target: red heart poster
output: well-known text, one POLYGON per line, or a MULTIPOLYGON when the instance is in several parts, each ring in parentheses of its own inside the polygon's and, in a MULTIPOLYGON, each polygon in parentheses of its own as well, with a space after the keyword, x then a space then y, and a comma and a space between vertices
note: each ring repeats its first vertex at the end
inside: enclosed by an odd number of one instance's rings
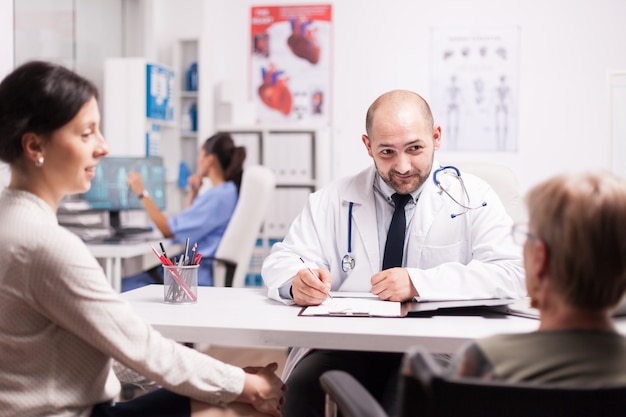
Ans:
POLYGON ((250 95, 256 106, 258 123, 293 122, 305 122, 309 124, 325 125, 329 124, 331 39, 331 5, 299 5, 295 6, 267 6, 251 8, 251 48, 250 95))

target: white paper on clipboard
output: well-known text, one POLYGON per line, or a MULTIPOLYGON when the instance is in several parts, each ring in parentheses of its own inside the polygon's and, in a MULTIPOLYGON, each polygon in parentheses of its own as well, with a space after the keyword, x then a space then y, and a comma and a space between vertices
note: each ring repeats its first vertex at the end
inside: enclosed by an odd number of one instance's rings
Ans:
POLYGON ((321 304, 317 306, 309 306, 302 309, 299 314, 301 316, 343 316, 388 317, 403 317, 406 313, 400 302, 383 301, 373 297, 361 298, 334 297, 336 298, 329 298, 321 304))

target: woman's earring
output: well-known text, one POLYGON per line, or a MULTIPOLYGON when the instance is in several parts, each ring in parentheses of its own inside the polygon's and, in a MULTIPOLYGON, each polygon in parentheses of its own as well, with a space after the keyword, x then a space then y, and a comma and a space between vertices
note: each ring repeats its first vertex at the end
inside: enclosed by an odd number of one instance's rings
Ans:
POLYGON ((539 288, 538 285, 535 285, 532 290, 532 294, 529 294, 530 298, 530 307, 537 309, 539 308, 539 301, 536 296, 536 292, 537 292, 539 288))
POLYGON ((40 167, 42 167, 44 162, 44 158, 43 156, 39 156, 35 163, 35 166, 39 168, 40 167))

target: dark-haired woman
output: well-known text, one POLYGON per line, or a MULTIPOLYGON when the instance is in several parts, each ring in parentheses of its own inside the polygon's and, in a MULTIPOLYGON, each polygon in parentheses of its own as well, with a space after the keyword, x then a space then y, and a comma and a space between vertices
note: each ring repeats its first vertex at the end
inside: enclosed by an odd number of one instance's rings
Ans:
POLYGON ((0 271, 0 416, 62 416, 66 417, 139 416, 197 416, 265 414, 280 417, 284 385, 275 374, 277 364, 246 370, 226 364, 164 337, 143 321, 111 287, 101 267, 80 238, 58 224, 56 214, 59 203, 65 195, 84 193, 89 189, 99 160, 109 152, 100 130, 100 116, 97 101, 97 90, 92 83, 66 68, 37 60, 18 67, 0 83, 0 160, 10 165, 10 184, 0 192, 0 245, 4 254, 0 271), (112 368, 113 359, 164 387, 125 403, 114 403, 121 386, 112 368))
MULTIPOLYGON (((197 173, 189 178, 189 192, 186 208, 179 214, 168 217, 160 210, 146 192, 140 174, 136 172, 129 173, 127 181, 132 191, 139 196, 147 213, 154 224, 165 237, 172 237, 175 242, 184 243, 188 237, 191 243, 198 242, 198 252, 203 254, 205 261, 201 262, 198 277, 199 285, 209 286, 213 284, 212 263, 208 258, 214 256, 226 228, 236 206, 246 152, 244 147, 236 147, 230 135, 223 133, 218 133, 205 141, 198 154, 197 173), (198 193, 204 177, 208 178, 212 186, 203 193, 198 193)), ((146 274, 139 275, 122 280, 122 292, 152 282, 152 278, 146 274)))

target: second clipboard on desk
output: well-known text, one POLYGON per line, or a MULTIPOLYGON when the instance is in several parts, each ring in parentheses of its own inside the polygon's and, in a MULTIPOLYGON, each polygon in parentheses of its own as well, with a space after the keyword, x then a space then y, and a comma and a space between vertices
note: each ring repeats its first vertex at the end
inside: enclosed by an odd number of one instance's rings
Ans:
MULTIPOLYGON (((502 313, 529 318, 536 319, 540 318, 539 310, 530 306, 530 297, 520 299, 515 300, 511 304, 499 307, 494 310, 502 313)), ((623 297, 621 301, 613 311, 612 316, 615 317, 626 316, 626 297, 623 297)))
POLYGON ((303 307, 299 312, 299 316, 375 317, 404 317, 425 312, 432 312, 438 310, 488 307, 503 306, 513 303, 513 299, 485 299, 463 300, 419 301, 414 301, 401 303, 381 300, 372 295, 361 295, 350 293, 348 298, 340 292, 333 292, 333 298, 329 298, 325 302, 318 306, 303 307))

